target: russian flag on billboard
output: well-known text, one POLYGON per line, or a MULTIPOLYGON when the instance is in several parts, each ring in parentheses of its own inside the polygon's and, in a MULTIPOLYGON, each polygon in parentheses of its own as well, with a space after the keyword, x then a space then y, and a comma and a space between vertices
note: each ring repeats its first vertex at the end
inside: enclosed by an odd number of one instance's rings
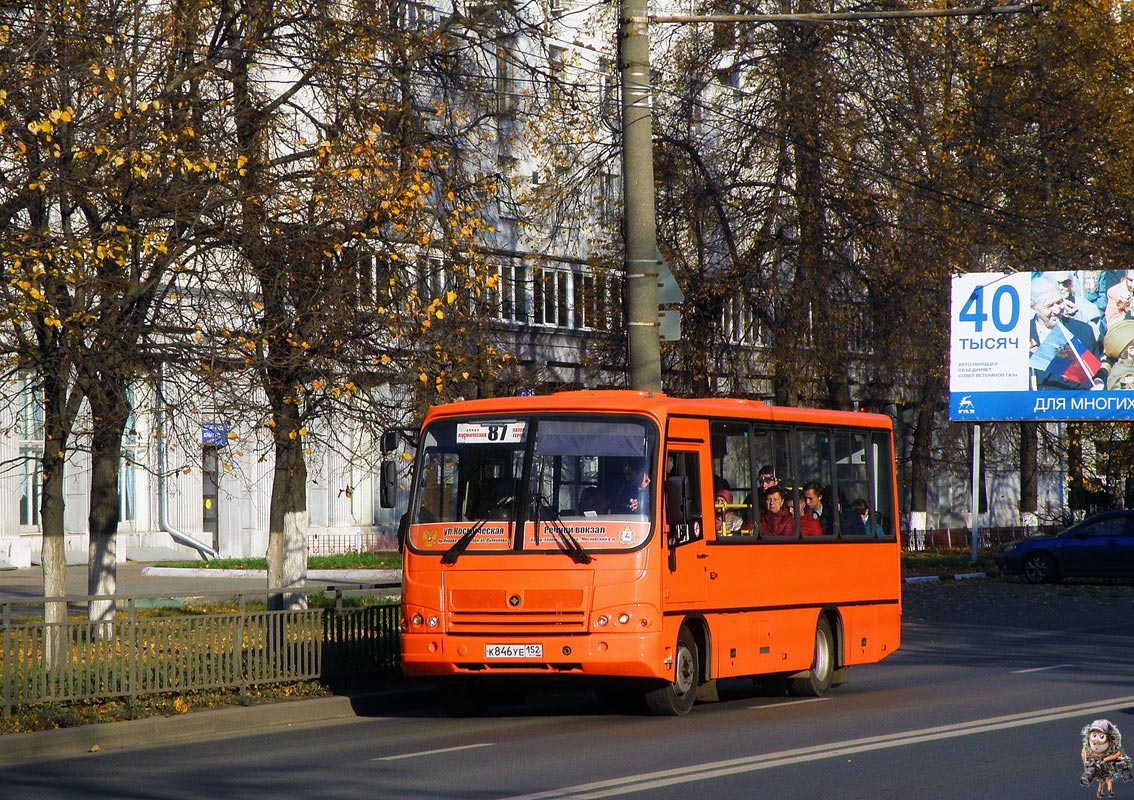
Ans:
POLYGON ((1038 371, 1055 373, 1074 383, 1090 384, 1101 367, 1101 362, 1082 341, 1070 333, 1062 323, 1057 323, 1043 342, 1030 356, 1030 366, 1038 371))

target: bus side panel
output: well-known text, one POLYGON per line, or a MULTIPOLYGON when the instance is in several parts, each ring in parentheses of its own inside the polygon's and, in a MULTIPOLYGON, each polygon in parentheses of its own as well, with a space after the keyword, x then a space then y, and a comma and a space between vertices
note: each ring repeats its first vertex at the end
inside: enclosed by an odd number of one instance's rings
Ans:
POLYGON ((768 669, 763 663, 769 660, 769 629, 763 615, 754 613, 726 613, 712 615, 707 619, 712 631, 713 651, 713 677, 718 678, 755 674, 768 669))
POLYGON ((818 614, 818 609, 793 609, 761 612, 713 615, 710 619, 714 642, 714 677, 721 678, 775 673, 810 668, 813 657, 815 624, 818 614))
POLYGON ((713 637, 714 675, 720 677, 807 669, 812 663, 816 622, 821 609, 836 610, 843 619, 843 652, 846 665, 880 660, 898 647, 900 619, 900 584, 893 543, 787 543, 720 544, 709 548, 710 593, 706 611, 713 637))
POLYGON ((844 622, 845 635, 844 650, 844 664, 849 665, 876 662, 890 655, 898 649, 900 642, 900 607, 896 604, 861 607, 848 607, 841 610, 844 622))

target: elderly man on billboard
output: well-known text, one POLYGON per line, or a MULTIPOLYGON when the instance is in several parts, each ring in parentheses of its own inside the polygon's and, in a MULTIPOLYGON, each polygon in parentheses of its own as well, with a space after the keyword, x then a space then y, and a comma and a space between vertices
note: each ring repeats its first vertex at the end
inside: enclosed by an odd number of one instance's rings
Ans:
POLYGON ((1098 341, 1093 328, 1089 324, 1066 316, 1066 294, 1061 286, 1048 276, 1033 278, 1031 285, 1031 302, 1033 317, 1030 326, 1030 364, 1033 389, 1045 390, 1085 390, 1105 388, 1107 373, 1099 358, 1098 341))

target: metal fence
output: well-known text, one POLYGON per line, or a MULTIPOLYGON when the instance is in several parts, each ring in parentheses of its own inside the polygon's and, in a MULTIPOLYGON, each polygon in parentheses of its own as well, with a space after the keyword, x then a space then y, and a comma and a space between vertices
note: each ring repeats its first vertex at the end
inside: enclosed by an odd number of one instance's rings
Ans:
POLYGON ((373 531, 342 534, 308 534, 307 539, 308 555, 333 555, 349 553, 368 553, 392 551, 397 549, 397 534, 392 531, 373 531))
MULTIPOLYGON (((903 549, 912 551, 948 549, 972 549, 972 530, 968 528, 943 528, 902 532, 903 549)), ((978 547, 998 549, 1010 541, 1035 536, 1051 534, 1059 530, 1059 526, 1048 525, 1035 527, 983 527, 978 529, 978 547)))
MULTIPOLYGON (((141 597, 0 598, 0 701, 6 718, 17 705, 191 691, 227 687, 242 691, 252 685, 319 679, 343 680, 394 675, 399 671, 400 609, 396 604, 351 606, 343 603, 344 590, 339 589, 332 608, 269 611, 263 594, 216 597, 211 604, 225 610, 196 609, 169 598, 141 597), (92 622, 87 619, 88 603, 115 600, 119 610, 110 620, 92 622), (46 602, 67 603, 67 621, 47 625, 44 613, 46 602)), ((374 584, 370 590, 393 590, 397 585, 374 584)), ((194 597, 195 604, 209 596, 194 597)))

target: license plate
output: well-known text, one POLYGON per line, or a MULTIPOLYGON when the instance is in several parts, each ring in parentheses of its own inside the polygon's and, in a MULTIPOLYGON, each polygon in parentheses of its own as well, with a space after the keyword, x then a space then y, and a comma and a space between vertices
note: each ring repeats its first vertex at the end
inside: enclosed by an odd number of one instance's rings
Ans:
POLYGON ((543 657, 542 650, 542 644, 527 644, 485 644, 485 659, 539 659, 543 657))

